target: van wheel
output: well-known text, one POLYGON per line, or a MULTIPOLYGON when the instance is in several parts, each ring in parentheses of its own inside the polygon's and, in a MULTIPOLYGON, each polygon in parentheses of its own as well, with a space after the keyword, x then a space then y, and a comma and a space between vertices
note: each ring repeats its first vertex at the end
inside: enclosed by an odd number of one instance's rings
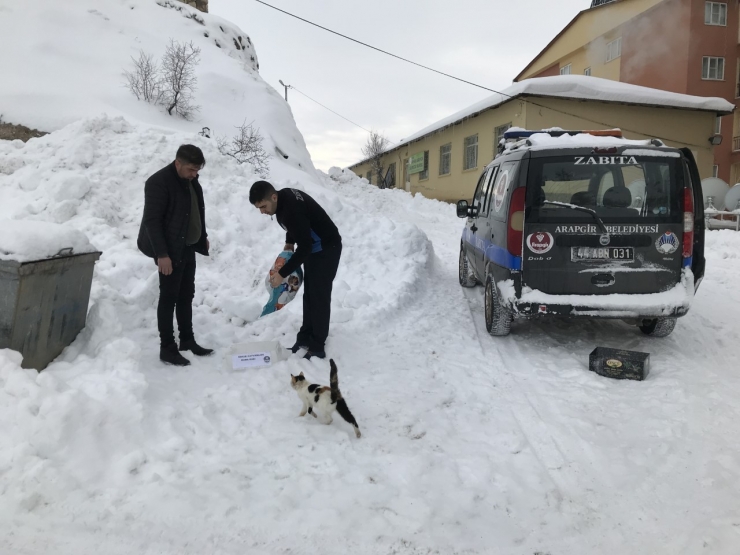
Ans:
POLYGON ((645 334, 654 337, 665 337, 672 333, 676 325, 677 318, 670 317, 666 318, 648 319, 642 321, 644 322, 639 326, 640 330, 645 334))
POLYGON ((505 336, 509 335, 512 318, 511 312, 503 306, 499 298, 498 292, 494 284, 491 276, 488 276, 485 285, 485 321, 487 331, 493 336, 505 336))
POLYGON ((461 286, 468 288, 473 287, 477 284, 477 280, 472 274, 466 254, 462 246, 460 247, 459 264, 459 282, 461 286))

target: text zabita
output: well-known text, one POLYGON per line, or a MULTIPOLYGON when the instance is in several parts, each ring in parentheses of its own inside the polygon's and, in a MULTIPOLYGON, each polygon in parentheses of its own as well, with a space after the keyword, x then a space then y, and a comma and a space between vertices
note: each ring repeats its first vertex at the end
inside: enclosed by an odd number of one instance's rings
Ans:
POLYGON ((602 156, 600 157, 576 157, 575 165, 607 165, 611 164, 628 165, 637 165, 638 163, 634 156, 602 156))

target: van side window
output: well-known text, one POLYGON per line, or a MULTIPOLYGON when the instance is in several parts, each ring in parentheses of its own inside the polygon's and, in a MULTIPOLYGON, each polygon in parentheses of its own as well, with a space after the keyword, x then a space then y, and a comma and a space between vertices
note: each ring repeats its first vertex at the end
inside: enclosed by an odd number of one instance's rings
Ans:
POLYGON ((496 176, 495 181, 492 181, 490 207, 492 217, 501 221, 505 221, 507 214, 506 205, 507 207, 507 199, 509 192, 513 189, 518 166, 517 162, 507 162, 502 164, 496 176))
POLYGON ((488 170, 484 170, 478 181, 472 203, 472 208, 477 209, 480 211, 482 198, 483 198, 483 190, 486 180, 488 174, 488 170))
POLYGON ((486 184, 484 188, 483 203, 483 209, 481 213, 483 215, 487 215, 490 209, 491 203, 491 198, 494 187, 498 173, 498 167, 493 167, 490 171, 489 176, 486 181, 486 184))

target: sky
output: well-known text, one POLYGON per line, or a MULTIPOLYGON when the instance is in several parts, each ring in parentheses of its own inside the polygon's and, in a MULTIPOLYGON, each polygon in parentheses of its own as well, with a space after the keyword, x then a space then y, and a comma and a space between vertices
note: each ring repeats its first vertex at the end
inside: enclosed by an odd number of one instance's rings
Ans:
MULTIPOLYGON (((279 80, 297 89, 288 91, 288 101, 317 168, 327 170, 333 166, 345 167, 362 159, 361 149, 367 140, 368 132, 348 122, 300 94, 305 94, 363 128, 376 131, 396 142, 436 121, 488 96, 490 92, 434 73, 388 56, 317 28, 251 0, 209 0, 209 11, 233 22, 249 34, 257 50, 262 78, 283 93, 279 80)), ((274 6, 371 45, 460 78, 498 91, 511 85, 513 79, 579 11, 590 7, 590 0, 462 0, 452 3, 439 0, 376 0, 369 2, 346 0, 265 0, 274 6)))

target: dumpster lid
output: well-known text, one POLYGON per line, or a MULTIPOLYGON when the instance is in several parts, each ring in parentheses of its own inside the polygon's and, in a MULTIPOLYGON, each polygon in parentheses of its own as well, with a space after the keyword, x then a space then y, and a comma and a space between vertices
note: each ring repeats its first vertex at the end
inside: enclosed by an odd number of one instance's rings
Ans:
POLYGON ((9 260, 20 262, 24 262, 96 252, 95 248, 89 241, 84 233, 68 225, 63 225, 40 221, 24 220, 0 220, 0 261, 9 260))

